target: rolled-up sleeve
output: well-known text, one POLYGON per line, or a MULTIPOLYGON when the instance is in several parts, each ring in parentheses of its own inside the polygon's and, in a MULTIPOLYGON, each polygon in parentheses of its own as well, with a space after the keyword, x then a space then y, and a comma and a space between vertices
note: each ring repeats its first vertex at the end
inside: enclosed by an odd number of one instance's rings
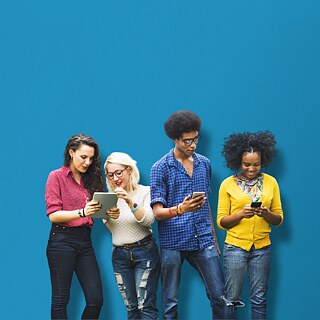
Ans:
POLYGON ((164 180, 164 170, 157 165, 157 163, 152 166, 150 176, 150 182, 151 200, 150 205, 152 208, 155 203, 162 203, 165 208, 167 206, 167 202, 166 200, 167 196, 166 191, 167 188, 164 180))
POLYGON ((61 195, 61 189, 58 177, 57 178, 57 173, 53 171, 49 174, 48 179, 46 185, 45 197, 46 203, 46 212, 47 216, 54 212, 58 211, 63 209, 63 205, 61 195))

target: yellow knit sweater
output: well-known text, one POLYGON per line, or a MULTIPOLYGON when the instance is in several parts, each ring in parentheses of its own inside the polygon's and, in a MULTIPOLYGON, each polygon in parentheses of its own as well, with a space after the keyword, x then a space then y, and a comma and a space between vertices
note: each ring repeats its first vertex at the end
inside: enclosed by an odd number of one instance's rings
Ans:
MULTIPOLYGON (((248 219, 242 219, 239 224, 227 230, 225 242, 232 245, 238 246, 247 251, 254 245, 256 249, 262 248, 271 244, 269 234, 271 230, 269 223, 263 218, 256 215, 248 219)), ((225 216, 237 213, 247 204, 251 204, 251 199, 239 187, 234 180, 233 175, 222 181, 219 191, 217 219, 217 224, 220 229, 224 229, 220 223, 221 219, 225 216)), ((263 194, 259 201, 261 201, 263 206, 264 206, 274 213, 278 213, 282 218, 281 224, 283 220, 283 213, 281 203, 279 187, 275 178, 267 174, 263 174, 263 194)))

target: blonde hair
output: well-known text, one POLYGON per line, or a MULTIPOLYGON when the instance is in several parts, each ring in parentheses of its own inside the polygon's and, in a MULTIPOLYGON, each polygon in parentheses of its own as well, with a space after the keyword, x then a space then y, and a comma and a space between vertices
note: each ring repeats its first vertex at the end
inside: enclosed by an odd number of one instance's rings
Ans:
MULTIPOLYGON (((120 152, 112 152, 107 158, 105 162, 104 167, 105 173, 107 173, 107 166, 109 163, 118 164, 129 167, 131 168, 131 172, 128 185, 127 188, 128 193, 130 194, 137 189, 140 178, 139 170, 138 169, 135 160, 131 158, 128 154, 120 152)), ((115 189, 114 188, 111 183, 109 179, 106 179, 108 191, 111 192, 115 189)))

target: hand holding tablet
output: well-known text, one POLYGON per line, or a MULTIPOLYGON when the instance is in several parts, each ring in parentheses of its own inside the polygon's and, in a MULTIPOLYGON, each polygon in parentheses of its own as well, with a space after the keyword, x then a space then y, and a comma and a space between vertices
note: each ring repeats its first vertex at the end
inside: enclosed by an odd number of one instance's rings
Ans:
POLYGON ((110 217, 107 215, 107 211, 111 209, 112 207, 116 207, 118 198, 116 193, 106 192, 95 192, 92 199, 97 201, 102 205, 101 209, 94 214, 90 216, 92 218, 107 219, 110 217))

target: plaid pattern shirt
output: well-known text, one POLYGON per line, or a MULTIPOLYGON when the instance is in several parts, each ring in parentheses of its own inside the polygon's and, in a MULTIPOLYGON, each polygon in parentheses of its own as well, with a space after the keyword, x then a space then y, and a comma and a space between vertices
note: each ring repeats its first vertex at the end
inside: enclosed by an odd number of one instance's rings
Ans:
MULTIPOLYGON (((171 207, 183 202, 184 198, 193 192, 200 191, 204 191, 208 199, 211 191, 210 187, 211 177, 211 168, 210 161, 205 157, 199 154, 195 153, 194 158, 193 174, 191 179, 183 166, 174 158, 173 149, 152 166, 150 179, 151 197, 151 207, 156 203, 162 203, 164 207, 171 207)), ((199 250, 214 244, 210 214, 209 202, 207 200, 204 205, 200 210, 193 212, 187 212, 182 215, 163 221, 158 221, 158 233, 161 247, 164 248, 186 251, 199 250)))

